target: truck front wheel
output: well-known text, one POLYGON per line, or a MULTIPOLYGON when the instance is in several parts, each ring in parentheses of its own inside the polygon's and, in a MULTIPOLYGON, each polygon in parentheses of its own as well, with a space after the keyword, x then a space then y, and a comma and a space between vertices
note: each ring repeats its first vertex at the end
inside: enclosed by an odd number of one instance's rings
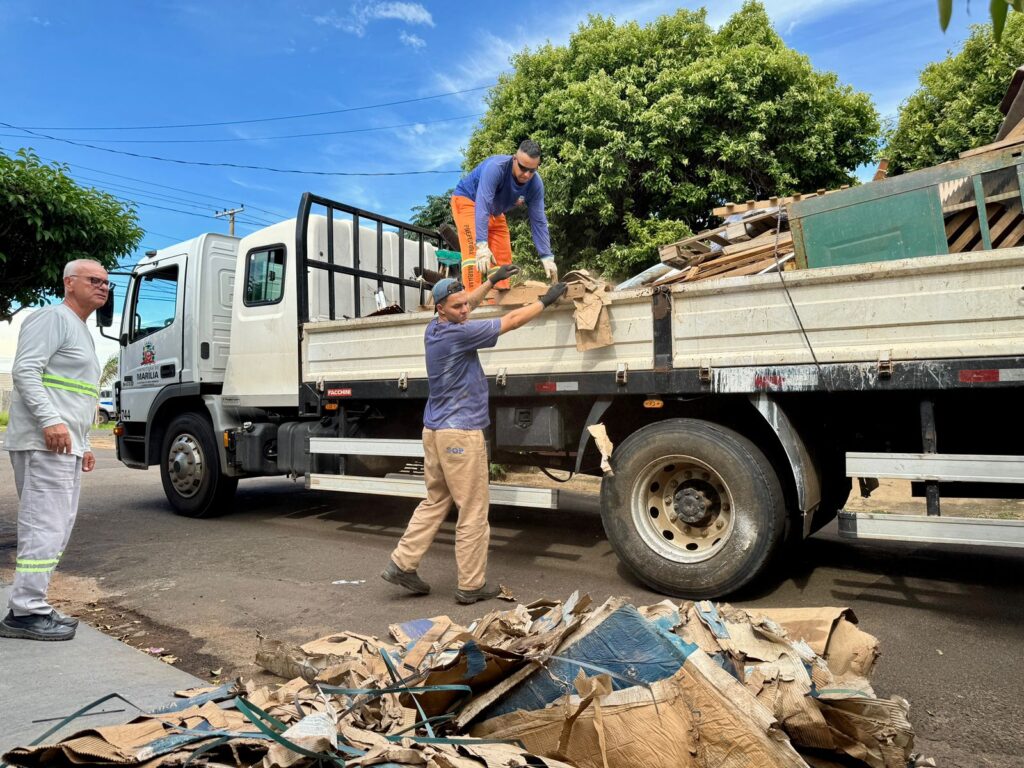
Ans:
POLYGON ((732 430, 699 419, 673 419, 644 427, 627 438, 614 452, 611 461, 615 474, 602 482, 601 506, 604 529, 615 552, 640 580, 665 594, 693 599, 713 599, 736 591, 764 570, 782 540, 786 513, 780 483, 770 463, 753 443, 732 430))
POLYGON ((212 426, 197 413, 184 413, 174 418, 168 428, 161 451, 161 477, 165 493, 175 512, 180 515, 195 518, 213 517, 229 511, 238 480, 222 474, 212 426))

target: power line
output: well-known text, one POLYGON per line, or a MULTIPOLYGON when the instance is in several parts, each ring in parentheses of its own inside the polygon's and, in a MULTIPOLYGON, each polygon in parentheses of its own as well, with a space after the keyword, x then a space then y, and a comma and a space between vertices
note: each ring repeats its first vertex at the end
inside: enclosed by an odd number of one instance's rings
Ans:
POLYGON ((36 137, 120 155, 185 165, 209 167, 225 167, 250 170, 258 170, 277 173, 332 177, 390 177, 420 175, 462 174, 460 169, 374 172, 319 171, 304 169, 285 169, 263 166, 221 162, 193 161, 142 154, 84 143, 38 133, 28 128, 24 128, 0 121, 0 125, 16 130, 22 131, 36 137))
POLYGON ((311 113, 240 120, 203 123, 113 127, 109 126, 71 127, 28 126, 29 129, 63 131, 80 130, 148 130, 205 127, 236 125, 298 119, 346 113, 414 103, 474 92, 491 88, 494 84, 427 96, 382 103, 337 109, 311 113))
MULTIPOLYGON (((209 203, 202 203, 184 198, 151 192, 127 185, 118 184, 111 181, 84 176, 75 176, 76 180, 96 183, 102 186, 102 190, 106 191, 111 190, 131 193, 135 195, 154 199, 165 202, 175 203, 205 210, 214 208, 209 203)), ((251 218, 258 220, 261 224, 269 225, 277 222, 275 221, 262 219, 262 217, 255 216, 251 218)))
MULTIPOLYGON (((65 163, 69 166, 105 175, 171 190, 185 193, 197 197, 203 197, 223 203, 230 202, 227 198, 219 197, 189 190, 123 175, 74 163, 65 163)), ((281 212, 260 208, 250 204, 249 208, 270 214, 280 219, 290 218, 281 212)), ((50 158, 40 157, 48 162, 62 162, 50 158)))
MULTIPOLYGON (((213 139, 109 139, 75 137, 74 141, 89 142, 96 142, 108 144, 197 144, 230 143, 258 141, 268 141, 288 139, 330 136, 381 131, 423 125, 427 125, 465 120, 480 117, 487 113, 473 114, 433 120, 424 120, 384 126, 285 135, 250 137, 237 137, 213 139)), ((0 133, 0 137, 25 138, 20 134, 0 133)))

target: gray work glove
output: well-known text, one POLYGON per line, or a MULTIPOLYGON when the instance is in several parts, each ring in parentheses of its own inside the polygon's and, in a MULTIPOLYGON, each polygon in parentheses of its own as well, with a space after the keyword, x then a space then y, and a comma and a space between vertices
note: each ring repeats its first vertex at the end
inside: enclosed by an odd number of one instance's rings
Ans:
POLYGON ((520 268, 515 265, 503 265, 491 271, 487 278, 493 286, 500 282, 506 280, 520 272, 520 268))
POLYGON ((545 306, 545 308, 556 302, 567 290, 567 284, 559 282, 552 285, 544 295, 539 297, 539 301, 545 306))

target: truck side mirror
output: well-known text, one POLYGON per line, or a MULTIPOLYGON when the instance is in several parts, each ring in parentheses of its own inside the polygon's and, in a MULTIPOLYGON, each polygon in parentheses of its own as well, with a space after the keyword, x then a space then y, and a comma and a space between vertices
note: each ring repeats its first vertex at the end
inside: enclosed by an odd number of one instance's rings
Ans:
POLYGON ((107 328, 111 327, 113 323, 114 307, 114 298, 113 291, 109 290, 105 304, 96 311, 96 323, 99 328, 107 328))

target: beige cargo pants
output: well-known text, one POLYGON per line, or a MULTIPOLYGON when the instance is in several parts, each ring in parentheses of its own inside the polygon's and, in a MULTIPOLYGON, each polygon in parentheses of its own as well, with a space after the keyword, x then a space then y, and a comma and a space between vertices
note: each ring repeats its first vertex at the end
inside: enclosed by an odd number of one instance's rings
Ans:
POLYGON ((489 497, 489 473, 486 444, 482 430, 424 429, 422 436, 425 456, 424 465, 427 496, 416 508, 405 532, 391 556, 396 565, 406 571, 416 570, 448 514, 453 501, 458 508, 455 545, 459 588, 465 590, 478 589, 485 584, 490 529, 488 519, 489 497))

